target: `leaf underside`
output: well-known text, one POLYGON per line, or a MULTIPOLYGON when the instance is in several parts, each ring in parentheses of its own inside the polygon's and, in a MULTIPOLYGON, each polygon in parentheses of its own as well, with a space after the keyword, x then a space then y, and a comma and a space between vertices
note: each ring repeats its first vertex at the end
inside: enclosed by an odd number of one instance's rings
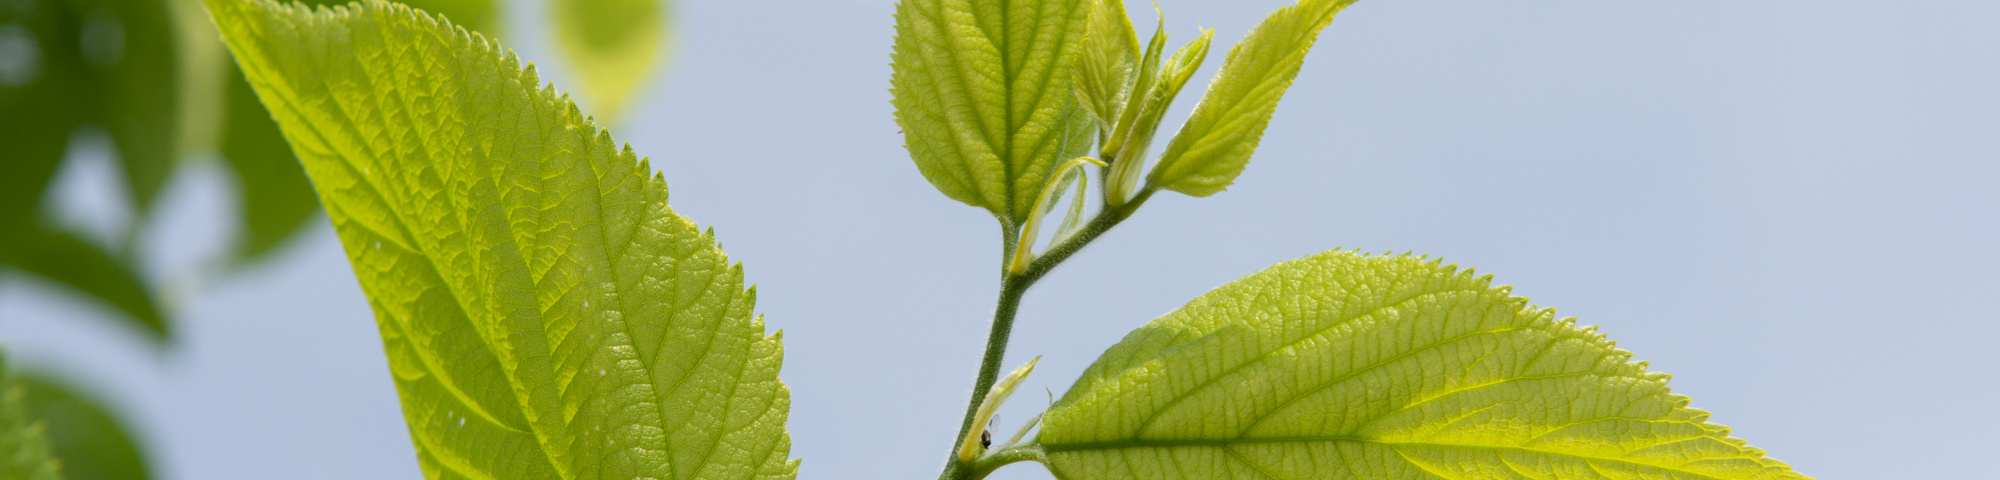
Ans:
POLYGON ((210 0, 209 10, 258 95, 271 110, 315 186, 376 314, 420 463, 429 479, 792 478, 797 474, 785 429, 790 392, 777 378, 783 346, 752 313, 755 295, 711 235, 668 208, 665 181, 602 130, 507 51, 483 37, 406 7, 377 0, 318 11, 260 0, 210 0))
POLYGON ((902 0, 898 5, 892 81, 893 103, 906 146, 922 174, 947 197, 988 210, 1004 222, 1017 224, 1028 218, 1034 202, 1055 168, 1062 162, 1087 153, 1094 132, 1088 111, 1078 105, 1071 87, 1071 66, 1077 57, 1091 9, 1090 0, 902 0))
POLYGON ((1149 177, 1149 183, 1199 198, 1223 191, 1245 169, 1283 95, 1298 74, 1320 31, 1354 0, 1304 0, 1274 12, 1230 50, 1218 74, 1192 114, 1167 147, 1149 177))
POLYGON ((1225 285, 1138 329, 1105 353, 1046 415, 1038 438, 1052 471, 1063 479, 1180 478, 1560 479, 1804 479, 1788 467, 1733 437, 1667 388, 1668 375, 1648 372, 1602 336, 1488 284, 1491 278, 1422 258, 1333 251, 1281 264, 1225 285))

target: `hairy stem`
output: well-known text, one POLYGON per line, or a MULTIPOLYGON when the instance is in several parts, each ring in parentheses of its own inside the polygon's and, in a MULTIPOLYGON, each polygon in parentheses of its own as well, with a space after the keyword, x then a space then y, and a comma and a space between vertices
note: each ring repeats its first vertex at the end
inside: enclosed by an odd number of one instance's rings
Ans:
MULTIPOLYGON (((1020 227, 1003 224, 1004 246, 1000 294, 982 362, 961 427, 951 444, 952 452, 940 480, 969 480, 982 478, 1000 465, 1036 458, 1028 456, 997 463, 987 462, 1001 452, 968 462, 962 462, 956 456, 958 441, 974 428, 985 428, 973 424, 978 410, 998 377, 1021 299, 1031 286, 1056 266, 1129 217, 1157 190, 1149 184, 1124 205, 1102 209, 1074 234, 1033 260, 1021 274, 1006 274, 1020 227)), ((1011 452, 1023 449, 1007 449, 1011 452)))

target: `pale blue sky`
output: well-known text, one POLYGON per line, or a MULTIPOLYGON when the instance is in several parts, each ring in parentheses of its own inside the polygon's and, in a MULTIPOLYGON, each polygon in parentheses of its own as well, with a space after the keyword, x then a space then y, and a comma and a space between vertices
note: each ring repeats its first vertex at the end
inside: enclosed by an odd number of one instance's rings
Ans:
MULTIPOLYGON (((1992 354, 2000 323, 2000 62, 2000 4, 1989 2, 1470 2, 1365 0, 1341 15, 1321 38, 1247 171, 1229 191, 1203 200, 1166 193, 1040 284, 1025 300, 1009 365, 1045 355, 1028 388, 1060 390, 1123 333, 1215 286, 1273 263, 1336 247, 1428 254, 1496 275, 1496 281, 1609 334, 1745 439, 1812 476, 1843 479, 1984 478, 2000 442, 1992 354)), ((889 0, 681 1, 674 63, 629 122, 612 130, 665 172, 676 210, 716 229, 726 249, 745 266, 770 327, 787 331, 784 379, 795 393, 790 427, 805 478, 928 478, 944 456, 975 370, 997 284, 998 236, 989 216, 936 194, 903 153, 886 94, 893 5, 889 0)), ((11 276, 0 280, 0 339, 26 363, 71 368, 134 414, 166 479, 419 479, 370 314, 329 229, 321 225, 274 262, 243 275, 208 279, 179 305, 183 343, 157 353, 103 319, 107 311, 11 276)), ((211 167, 178 178, 149 249, 159 276, 179 276, 227 237, 228 179, 211 167)), ((1230 44, 1282 1, 1162 1, 1176 45, 1205 25, 1230 44)), ((518 2, 506 40, 561 86, 565 73, 542 36, 532 2, 518 2)), ((64 196, 89 205, 110 181, 85 161, 64 196)), ((1002 416, 1007 429, 1043 405, 1040 393, 1019 395, 1002 416)), ((1047 478, 1039 466, 1019 465, 995 478, 1047 478)))

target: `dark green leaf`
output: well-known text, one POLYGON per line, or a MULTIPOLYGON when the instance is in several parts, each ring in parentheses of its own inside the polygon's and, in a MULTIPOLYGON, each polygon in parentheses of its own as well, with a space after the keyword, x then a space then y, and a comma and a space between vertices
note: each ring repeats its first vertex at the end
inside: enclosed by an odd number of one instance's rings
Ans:
POLYGON ((231 60, 226 75, 226 120, 221 149, 223 155, 236 174, 241 188, 241 230, 234 255, 237 263, 252 262, 272 252, 285 241, 309 227, 319 211, 318 199, 305 173, 268 112, 231 60))
POLYGON ((18 384, 25 388, 26 400, 31 417, 42 422, 45 427, 45 437, 55 456, 61 463, 63 476, 70 480, 145 480, 150 478, 145 457, 123 423, 106 409, 102 403, 52 378, 31 374, 17 376, 18 384))
POLYGON ((47 441, 44 436, 44 427, 30 415, 24 387, 17 383, 15 374, 11 371, 4 355, 0 353, 0 479, 11 480, 59 480, 58 463, 53 458, 47 441))

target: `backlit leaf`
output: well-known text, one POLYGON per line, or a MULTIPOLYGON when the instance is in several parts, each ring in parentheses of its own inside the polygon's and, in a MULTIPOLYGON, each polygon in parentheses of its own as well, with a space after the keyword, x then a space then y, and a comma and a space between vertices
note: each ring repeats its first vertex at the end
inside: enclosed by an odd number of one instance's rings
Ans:
POLYGON ((777 378, 783 347, 752 312, 755 295, 711 235, 669 209, 665 181, 506 51, 483 37, 396 4, 374 1, 315 11, 261 0, 210 0, 207 5, 248 79, 273 114, 311 178, 375 313, 420 463, 429 478, 526 479, 623 478, 792 478, 796 472, 785 424, 790 392, 777 378))
POLYGON ((1072 107, 1077 100, 1071 88, 1071 67, 1079 53, 1091 7, 1091 0, 903 0, 898 4, 892 80, 893 102, 908 150, 924 176, 946 196, 988 210, 1007 224, 1024 222, 1055 167, 1088 151, 1093 132, 1086 109, 1072 107))
POLYGON ((1175 135, 1149 176, 1148 183, 1201 198, 1224 190, 1242 172, 1258 144, 1280 100, 1299 72, 1305 57, 1320 32, 1339 12, 1355 0, 1305 0, 1274 12, 1230 51, 1219 73, 1183 128, 1175 135))
POLYGON ((1713 423, 1667 388, 1668 375, 1649 372, 1605 337, 1490 285, 1489 278, 1423 258, 1334 251, 1286 262, 1218 288, 1135 331, 1105 353, 1047 413, 1038 440, 1054 473, 1065 479, 1242 478, 1491 479, 1805 479, 1713 423))
POLYGON ((1141 50, 1134 29, 1122 0, 1094 0, 1092 14, 1077 65, 1073 69, 1074 88, 1080 103, 1099 123, 1100 131, 1108 132, 1114 127, 1136 76, 1141 50))

